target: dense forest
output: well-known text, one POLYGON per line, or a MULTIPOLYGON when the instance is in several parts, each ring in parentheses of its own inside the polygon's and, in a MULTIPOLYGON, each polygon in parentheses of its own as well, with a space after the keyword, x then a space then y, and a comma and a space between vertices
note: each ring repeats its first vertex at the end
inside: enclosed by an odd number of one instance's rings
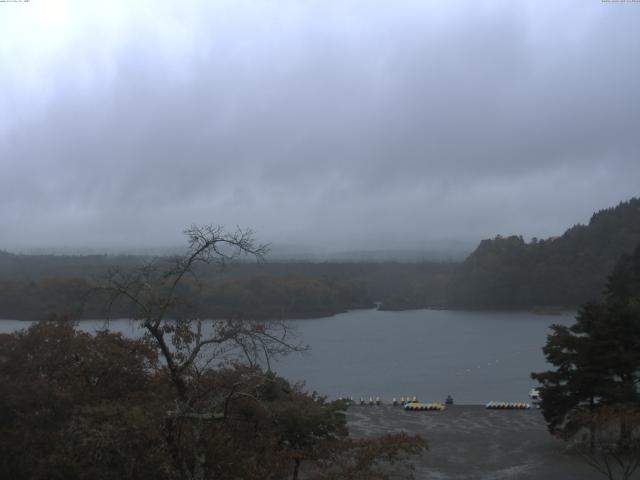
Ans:
MULTIPOLYGON (((510 309, 569 308, 598 299, 604 287, 604 281, 619 256, 631 252, 640 241, 640 199, 635 198, 595 213, 587 225, 574 225, 561 236, 527 241, 521 236, 499 236, 482 242, 462 263, 436 262, 403 263, 399 262, 268 262, 240 262, 222 269, 217 266, 203 267, 197 283, 187 284, 185 288, 197 289, 201 303, 198 307, 207 317, 262 318, 301 318, 325 316, 356 308, 371 308, 378 301, 383 309, 396 310, 419 308, 487 308, 510 309)), ((90 292, 111 272, 132 270, 146 264, 163 260, 144 256, 106 255, 67 256, 45 255, 18 255, 0 250, 0 318, 39 319, 52 312, 65 313, 77 318, 101 318, 104 314, 103 298, 90 292)), ((128 316, 126 305, 114 314, 128 316)))
POLYGON ((533 239, 527 243, 521 236, 497 237, 492 240, 483 240, 478 247, 455 272, 450 300, 450 304, 460 307, 481 308, 493 308, 574 307, 581 304, 599 299, 605 287, 605 282, 617 259, 623 254, 630 253, 640 242, 640 198, 634 198, 615 207, 602 210, 592 215, 588 225, 575 225, 560 236, 547 239, 533 239))
MULTIPOLYGON (((198 282, 189 283, 184 287, 198 290, 199 308, 207 317, 304 318, 331 315, 351 309, 374 307, 374 302, 383 302, 386 307, 401 306, 407 302, 428 301, 430 305, 445 305, 448 283, 455 264, 431 262, 408 264, 392 262, 370 263, 353 263, 270 262, 239 262, 222 269, 217 266, 202 267, 198 282)), ((92 291, 112 271, 129 271, 153 261, 150 257, 132 256, 90 256, 16 255, 5 252, 0 254, 0 318, 22 319, 29 320, 44 318, 51 312, 67 314, 75 318, 103 318, 105 310, 104 299, 92 291)), ((111 312, 115 315, 127 316, 126 308, 111 312)))

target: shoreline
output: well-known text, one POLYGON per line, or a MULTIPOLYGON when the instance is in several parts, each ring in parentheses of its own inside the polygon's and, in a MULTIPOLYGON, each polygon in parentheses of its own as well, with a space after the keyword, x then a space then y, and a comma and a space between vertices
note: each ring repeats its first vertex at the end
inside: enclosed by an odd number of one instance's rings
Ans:
MULTIPOLYGON (((406 411, 402 407, 384 406, 350 407, 346 412, 350 434, 356 438, 363 438, 400 431, 422 435, 429 444, 429 450, 413 460, 416 480, 465 480, 480 479, 503 480, 513 479, 526 480, 565 480, 569 479, 592 480, 602 479, 601 475, 582 461, 580 457, 567 451, 565 443, 551 436, 548 432, 543 417, 538 409, 524 410, 486 410, 483 405, 453 405, 442 411, 406 411)), ((640 479, 640 471, 636 474, 632 479, 640 479)))
MULTIPOLYGON (((476 308, 432 307, 413 308, 393 309, 395 308, 386 309, 382 305, 378 306, 370 306, 359 308, 352 308, 342 309, 338 311, 326 311, 321 313, 277 318, 248 318, 248 320, 263 321, 282 321, 315 320, 330 318, 343 314, 351 312, 370 311, 389 312, 393 313, 400 312, 435 311, 442 311, 480 313, 491 313, 502 314, 509 313, 520 314, 524 313, 542 317, 558 317, 575 316, 577 309, 524 309, 476 308)), ((109 321, 132 320, 128 317, 108 318, 93 317, 91 318, 75 318, 71 317, 69 321, 78 322, 105 321, 109 321)), ((17 322, 36 322, 44 319, 22 318, 0 318, 0 322, 12 321, 17 322)), ((222 320, 225 318, 203 318, 204 321, 222 320)))

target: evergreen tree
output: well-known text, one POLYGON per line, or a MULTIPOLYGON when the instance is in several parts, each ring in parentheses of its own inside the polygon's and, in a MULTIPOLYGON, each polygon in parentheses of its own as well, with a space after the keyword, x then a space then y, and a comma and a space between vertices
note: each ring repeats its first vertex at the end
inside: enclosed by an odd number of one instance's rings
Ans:
POLYGON ((575 324, 569 327, 554 325, 543 350, 548 362, 555 366, 554 370, 531 374, 542 386, 540 390, 542 400, 541 407, 551 433, 565 438, 572 436, 588 424, 589 415, 604 406, 625 406, 640 409, 640 394, 637 389, 640 382, 640 244, 632 255, 622 255, 608 280, 605 302, 597 304, 587 304, 580 309, 575 324))

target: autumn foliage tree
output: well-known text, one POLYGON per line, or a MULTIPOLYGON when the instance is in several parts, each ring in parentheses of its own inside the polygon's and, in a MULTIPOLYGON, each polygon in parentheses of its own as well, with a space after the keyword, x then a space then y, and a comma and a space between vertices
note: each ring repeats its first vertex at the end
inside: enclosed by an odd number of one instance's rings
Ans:
POLYGON ((308 394, 301 385, 292 385, 273 373, 249 366, 202 369, 198 382, 189 385, 190 410, 180 409, 180 398, 157 355, 157 348, 147 339, 132 340, 106 330, 93 335, 79 331, 69 319, 56 318, 34 324, 26 331, 0 337, 0 478, 27 479, 183 479, 189 466, 198 463, 203 479, 262 479, 333 478, 376 479, 392 478, 391 472, 405 470, 407 458, 426 449, 423 439, 402 434, 370 439, 353 440, 348 437, 343 403, 308 394))
MULTIPOLYGON (((137 407, 141 413, 140 421, 144 423, 144 415, 151 410, 150 391, 155 380, 148 375, 157 365, 157 355, 155 349, 145 341, 128 339, 114 333, 102 332, 92 335, 76 330, 71 322, 62 318, 53 318, 47 321, 35 324, 28 330, 11 335, 0 335, 0 467, 3 478, 90 478, 73 475, 73 470, 80 468, 83 462, 73 462, 64 450, 70 448, 70 435, 86 447, 92 445, 91 425, 108 411, 117 408, 131 416, 137 407)), ((128 462, 114 462, 114 473, 126 476, 127 464, 153 462, 153 455, 147 455, 146 446, 140 445, 138 449, 127 448, 128 462)), ((123 417, 115 414, 119 422, 98 422, 104 431, 117 429, 123 417)), ((107 457, 115 452, 98 448, 92 453, 107 457)), ((79 448, 72 451, 81 460, 86 461, 83 450, 79 448)), ((94 435, 105 442, 105 435, 94 435)), ((125 448, 128 443, 121 443, 118 448, 125 448)), ((119 435, 118 442, 124 439, 119 435)))
POLYGON ((0 337, 0 477, 16 479, 132 479, 245 480, 316 478, 390 478, 389 462, 399 462, 427 448, 422 438, 399 435, 363 440, 349 439, 342 403, 307 394, 301 385, 291 385, 270 370, 270 357, 299 350, 284 323, 233 318, 205 321, 200 317, 194 292, 202 265, 225 263, 244 255, 261 258, 266 248, 255 244, 250 231, 225 232, 219 227, 193 227, 187 231, 189 247, 185 255, 168 260, 163 258, 127 271, 113 271, 96 292, 110 308, 124 302, 145 335, 136 341, 105 330, 94 335, 80 331, 68 319, 54 318, 34 325, 24 332, 0 337))

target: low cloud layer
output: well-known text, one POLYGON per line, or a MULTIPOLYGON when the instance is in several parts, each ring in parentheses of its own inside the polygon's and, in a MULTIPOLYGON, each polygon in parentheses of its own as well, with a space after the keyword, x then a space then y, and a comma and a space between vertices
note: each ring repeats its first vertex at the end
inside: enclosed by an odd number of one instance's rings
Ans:
POLYGON ((180 245, 180 231, 193 222, 252 227, 261 240, 335 249, 419 248, 444 239, 474 240, 500 233, 545 237, 587 220, 592 212, 640 193, 639 79, 640 4, 591 1, 472 2, 363 1, 203 2, 108 2, 93 9, 84 2, 0 4, 0 27, 9 40, 0 49, 0 248, 79 246, 180 245))

